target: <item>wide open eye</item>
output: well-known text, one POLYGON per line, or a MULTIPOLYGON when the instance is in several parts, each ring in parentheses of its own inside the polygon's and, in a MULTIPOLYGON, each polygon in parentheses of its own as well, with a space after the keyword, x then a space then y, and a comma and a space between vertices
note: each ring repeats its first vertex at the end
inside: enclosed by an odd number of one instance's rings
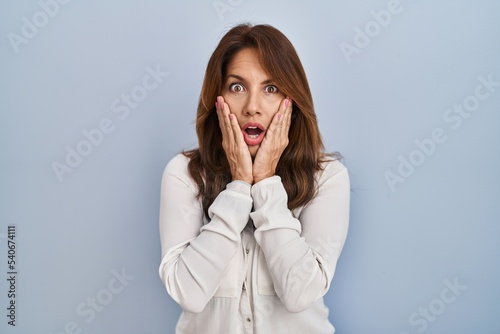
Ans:
POLYGON ((269 85, 264 88, 265 93, 274 94, 279 92, 278 88, 276 86, 272 85, 269 85))
POLYGON ((239 93, 244 91, 244 86, 242 84, 238 83, 234 83, 229 86, 230 91, 235 93, 239 93))

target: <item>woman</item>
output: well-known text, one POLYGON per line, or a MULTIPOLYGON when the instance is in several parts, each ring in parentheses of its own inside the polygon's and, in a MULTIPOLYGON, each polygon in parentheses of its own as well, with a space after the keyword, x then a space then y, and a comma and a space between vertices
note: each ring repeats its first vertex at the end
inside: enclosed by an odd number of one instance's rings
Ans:
POLYGON ((160 219, 160 232, 162 244, 162 258, 159 271, 168 293, 184 309, 177 325, 177 333, 287 333, 334 333, 334 328, 328 319, 328 310, 323 301, 324 294, 328 291, 347 232, 349 213, 349 178, 345 167, 333 156, 324 153, 307 79, 295 49, 283 34, 271 26, 243 24, 232 28, 221 40, 208 63, 197 111, 196 126, 199 148, 174 157, 166 167, 162 181, 160 219))

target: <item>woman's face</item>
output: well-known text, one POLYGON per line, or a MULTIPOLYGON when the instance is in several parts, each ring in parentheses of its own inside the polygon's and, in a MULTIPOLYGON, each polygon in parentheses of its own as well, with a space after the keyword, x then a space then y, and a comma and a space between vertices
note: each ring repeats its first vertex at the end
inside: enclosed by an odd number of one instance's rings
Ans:
POLYGON ((222 95, 230 110, 236 117, 243 133, 244 139, 249 149, 251 156, 254 158, 258 150, 268 128, 274 116, 278 110, 280 103, 285 97, 275 85, 260 63, 257 52, 255 49, 246 48, 235 54, 231 62, 228 64, 226 81, 223 88, 222 95))

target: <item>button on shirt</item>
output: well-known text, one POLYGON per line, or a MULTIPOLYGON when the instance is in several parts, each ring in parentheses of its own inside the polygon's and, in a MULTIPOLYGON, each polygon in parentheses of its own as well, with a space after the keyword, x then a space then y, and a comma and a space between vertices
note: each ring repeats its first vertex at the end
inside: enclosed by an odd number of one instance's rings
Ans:
POLYGON ((162 258, 159 269, 159 274, 169 294, 183 309, 176 328, 176 333, 190 333, 229 334, 252 333, 257 334, 334 333, 334 328, 328 319, 328 310, 323 301, 323 296, 328 290, 347 234, 349 215, 349 180, 346 168, 338 160, 326 161, 317 176, 318 190, 316 196, 305 206, 292 211, 287 208, 287 195, 279 176, 270 177, 253 185, 240 181, 230 182, 216 198, 208 210, 209 218, 205 217, 200 200, 196 198, 198 188, 187 172, 188 157, 178 155, 170 161, 165 170, 162 181, 160 212, 160 234, 162 245, 162 258))

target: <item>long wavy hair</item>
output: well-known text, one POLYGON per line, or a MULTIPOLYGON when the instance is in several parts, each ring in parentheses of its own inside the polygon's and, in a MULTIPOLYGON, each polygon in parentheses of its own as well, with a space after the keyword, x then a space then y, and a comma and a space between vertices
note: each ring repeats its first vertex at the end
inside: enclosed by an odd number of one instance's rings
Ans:
POLYGON ((188 171, 198 187, 198 196, 202 201, 204 213, 208 218, 208 209, 218 195, 232 179, 229 165, 222 144, 222 135, 215 107, 216 97, 221 94, 226 78, 227 67, 236 53, 245 48, 255 49, 258 53, 262 66, 281 92, 292 99, 293 103, 291 124, 289 131, 289 143, 282 154, 276 168, 276 175, 280 176, 288 197, 288 208, 291 210, 307 204, 316 194, 315 174, 321 170, 321 164, 329 155, 324 153, 324 148, 318 127, 311 94, 305 72, 294 47, 284 34, 270 25, 259 25, 241 24, 232 28, 223 36, 208 62, 199 100, 196 119, 196 130, 198 138, 198 149, 183 152, 189 159, 188 171))

